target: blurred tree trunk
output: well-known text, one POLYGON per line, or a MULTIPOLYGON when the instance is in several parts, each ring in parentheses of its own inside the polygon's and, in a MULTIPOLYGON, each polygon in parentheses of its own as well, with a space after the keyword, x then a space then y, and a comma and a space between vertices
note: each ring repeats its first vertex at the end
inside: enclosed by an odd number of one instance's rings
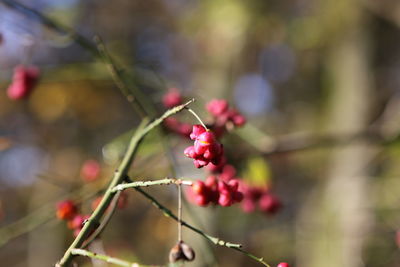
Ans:
MULTIPOLYGON (((333 150, 329 157, 325 179, 314 190, 308 199, 300 216, 297 231, 297 250, 298 266, 311 267, 325 267, 336 266, 356 267, 363 266, 362 257, 363 244, 368 232, 368 228, 371 222, 371 215, 369 210, 368 183, 368 166, 371 159, 375 154, 373 149, 366 142, 359 141, 333 150)), ((344 13, 353 16, 346 27, 342 28, 331 45, 327 65, 332 84, 330 95, 330 101, 329 114, 326 118, 327 130, 334 133, 343 134, 361 131, 367 126, 369 116, 370 104, 373 99, 369 77, 368 60, 368 33, 361 30, 369 27, 362 26, 366 19, 353 11, 343 10, 344 13)))

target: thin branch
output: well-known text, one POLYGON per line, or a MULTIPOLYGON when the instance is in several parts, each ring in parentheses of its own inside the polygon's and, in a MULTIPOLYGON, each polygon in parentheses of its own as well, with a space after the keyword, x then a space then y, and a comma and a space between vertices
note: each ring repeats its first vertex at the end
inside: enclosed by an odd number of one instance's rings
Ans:
MULTIPOLYGON (((147 109, 141 104, 141 101, 137 101, 135 96, 131 92, 124 80, 121 74, 121 71, 115 63, 111 56, 109 54, 103 42, 99 36, 95 36, 95 40, 99 54, 104 63, 106 64, 115 83, 120 90, 125 96, 127 98, 128 102, 132 104, 134 108, 142 118, 143 118, 150 113, 145 110, 147 109)), ((136 96, 138 93, 136 89, 136 96)))
MULTIPOLYGON (((242 245, 240 244, 228 242, 221 239, 207 234, 182 220, 181 221, 181 225, 193 231, 209 241, 215 245, 221 246, 237 250, 238 251, 264 265, 264 266, 271 267, 263 259, 256 256, 242 249, 242 245)), ((157 208, 161 210, 165 216, 173 219, 179 223, 179 218, 170 210, 157 201, 154 197, 140 188, 136 186, 134 189, 150 200, 153 205, 157 208)))
POLYGON ((107 189, 101 201, 73 242, 67 250, 61 260, 57 264, 56 266, 68 266, 72 258, 72 249, 79 248, 87 238, 91 231, 95 229, 99 226, 101 217, 103 216, 107 209, 116 192, 111 191, 113 188, 124 181, 124 180, 138 148, 139 144, 148 133, 157 126, 162 123, 164 119, 185 109, 188 105, 194 101, 194 99, 184 104, 173 108, 167 111, 159 118, 148 124, 148 120, 144 119, 133 136, 129 144, 126 152, 119 167, 115 172, 107 189))
POLYGON ((197 113, 192 110, 193 109, 188 108, 187 109, 200 123, 207 131, 209 130, 202 120, 201 119, 197 114, 197 113))
POLYGON ((136 181, 136 182, 120 184, 116 186, 112 189, 113 192, 120 191, 130 188, 142 187, 146 187, 156 185, 168 185, 172 184, 181 185, 186 185, 191 186, 193 182, 189 180, 185 180, 173 178, 166 178, 164 179, 157 180, 143 181, 136 181))
POLYGON ((127 267, 145 267, 150 265, 143 265, 136 263, 134 263, 123 260, 105 255, 92 252, 82 249, 73 249, 72 252, 73 255, 79 255, 92 258, 95 259, 120 266, 127 267))

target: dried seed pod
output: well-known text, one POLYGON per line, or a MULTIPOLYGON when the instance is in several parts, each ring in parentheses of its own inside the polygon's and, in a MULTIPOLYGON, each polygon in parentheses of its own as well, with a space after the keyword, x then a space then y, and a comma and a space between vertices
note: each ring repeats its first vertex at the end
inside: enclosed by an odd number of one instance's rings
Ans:
POLYGON ((193 249, 187 244, 182 241, 181 242, 181 248, 184 255, 186 259, 186 261, 193 261, 195 258, 195 253, 193 249))
POLYGON ((178 261, 193 261, 195 257, 195 253, 193 249, 188 245, 182 241, 179 241, 170 251, 169 255, 169 259, 170 263, 174 263, 178 261))

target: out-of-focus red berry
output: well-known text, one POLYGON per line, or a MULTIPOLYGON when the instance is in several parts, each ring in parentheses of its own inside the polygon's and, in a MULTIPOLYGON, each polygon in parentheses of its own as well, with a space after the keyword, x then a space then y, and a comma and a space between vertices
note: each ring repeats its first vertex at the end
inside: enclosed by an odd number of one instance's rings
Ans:
POLYGON ((290 265, 289 264, 285 262, 282 262, 278 264, 277 267, 290 267, 290 265))
POLYGON ((56 213, 57 217, 58 218, 62 220, 69 220, 73 218, 77 213, 77 207, 73 201, 69 200, 64 200, 66 201, 59 202, 57 205, 57 209, 56 213))
POLYGON ((73 216, 75 217, 70 220, 69 220, 67 224, 68 228, 73 229, 81 229, 83 226, 84 221, 88 219, 90 217, 87 215, 77 214, 79 215, 73 216))
POLYGON ((87 182, 90 182, 95 180, 99 178, 101 170, 101 167, 98 161, 91 159, 89 159, 84 162, 81 168, 80 175, 83 180, 87 182))
POLYGON ((281 203, 278 198, 269 193, 267 193, 262 196, 259 201, 259 206, 260 210, 267 213, 272 214, 276 213, 281 207, 281 203))
POLYGON ((221 115, 222 114, 227 111, 228 107, 229 106, 227 101, 223 99, 215 99, 213 100, 212 100, 206 104, 206 108, 212 115, 217 116, 221 115))
POLYGON ((39 77, 39 69, 36 67, 27 67, 22 65, 18 65, 14 70, 13 80, 7 89, 7 94, 9 98, 13 100, 17 100, 25 98, 29 95, 36 84, 39 77))
POLYGON ((203 181, 199 180, 194 182, 193 182, 192 186, 191 186, 194 193, 199 194, 201 194, 205 192, 206 188, 206 187, 203 181))
POLYGON ((230 193, 228 192, 226 193, 220 193, 218 200, 218 204, 224 207, 226 207, 232 205, 232 197, 230 193))
POLYGON ((127 207, 128 201, 128 195, 127 193, 123 191, 120 195, 118 199, 117 206, 118 209, 125 209, 127 207))
POLYGON ((174 88, 170 88, 168 92, 163 96, 163 105, 167 108, 171 108, 179 105, 182 104, 182 96, 178 90, 179 89, 174 88))

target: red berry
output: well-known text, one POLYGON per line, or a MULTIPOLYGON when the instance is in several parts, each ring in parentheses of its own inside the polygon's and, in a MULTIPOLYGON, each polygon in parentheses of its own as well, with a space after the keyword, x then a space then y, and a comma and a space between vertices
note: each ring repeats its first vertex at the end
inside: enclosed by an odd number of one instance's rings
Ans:
POLYGON ((233 200, 236 202, 241 202, 243 200, 244 196, 242 192, 238 191, 237 191, 233 193, 233 200))
POLYGON ((198 141, 200 145, 205 146, 209 146, 215 143, 215 137, 213 133, 209 131, 206 131, 198 136, 196 140, 198 141))
POLYGON ((99 177, 101 169, 101 167, 98 161, 90 159, 90 160, 85 161, 83 165, 82 166, 80 173, 81 178, 87 182, 90 182, 95 180, 99 177))
POLYGON ((237 191, 239 186, 239 180, 237 179, 233 179, 229 181, 228 180, 228 185, 230 186, 232 191, 237 191))
POLYGON ((70 200, 66 200, 66 201, 59 202, 57 205, 57 210, 56 214, 58 218, 64 220, 68 220, 73 219, 77 212, 77 207, 74 202, 70 200))
POLYGON ((281 207, 281 203, 278 198, 277 198, 271 194, 267 193, 262 196, 259 201, 259 206, 260 210, 267 213, 272 214, 276 213, 281 207))
POLYGON ((232 203, 232 198, 230 193, 220 193, 218 200, 218 204, 224 207, 230 206, 232 203))
POLYGON ((232 121, 234 124, 234 125, 239 127, 244 125, 246 123, 246 119, 243 115, 237 114, 232 117, 232 121))
POLYGON ((84 221, 90 217, 86 215, 77 214, 79 215, 77 215, 67 223, 68 228, 73 229, 81 229, 83 226, 84 221))
POLYGON ((193 125, 192 131, 190 135, 190 137, 192 140, 196 140, 200 134, 204 133, 205 131, 206 133, 206 129, 201 125, 193 125))
POLYGON ((190 146, 188 147, 184 150, 184 154, 188 157, 191 158, 195 158, 197 157, 197 153, 195 151, 194 146, 190 146))
POLYGON ((276 266, 279 267, 290 267, 290 265, 288 263, 284 262, 280 263, 276 266))
POLYGON ((10 99, 16 100, 25 98, 29 95, 36 84, 39 76, 39 72, 38 68, 34 67, 27 67, 20 65, 15 68, 13 78, 12 84, 7 88, 7 94, 10 99))
POLYGON ((205 206, 209 203, 210 199, 206 196, 208 195, 195 195, 194 198, 195 203, 201 206, 205 206))
POLYGON ((197 194, 202 194, 206 191, 206 187, 203 181, 199 180, 194 182, 193 182, 192 186, 190 187, 192 187, 192 191, 197 194))
POLYGON ((246 199, 246 197, 242 202, 241 207, 244 212, 248 213, 252 212, 256 209, 256 205, 255 202, 250 199, 246 199))
POLYGON ((206 108, 212 115, 217 116, 218 116, 222 114, 227 111, 228 107, 229 106, 227 101, 223 99, 213 99, 215 100, 211 100, 206 106, 206 108))
POLYGON ((229 194, 231 193, 231 189, 226 183, 222 181, 218 181, 218 190, 220 194, 229 194))
POLYGON ((212 190, 218 189, 217 188, 217 180, 215 176, 208 176, 205 181, 205 185, 212 190))
POLYGON ((163 103, 166 108, 171 108, 179 105, 182 104, 182 97, 179 91, 175 88, 171 88, 164 96, 163 99, 163 103))

